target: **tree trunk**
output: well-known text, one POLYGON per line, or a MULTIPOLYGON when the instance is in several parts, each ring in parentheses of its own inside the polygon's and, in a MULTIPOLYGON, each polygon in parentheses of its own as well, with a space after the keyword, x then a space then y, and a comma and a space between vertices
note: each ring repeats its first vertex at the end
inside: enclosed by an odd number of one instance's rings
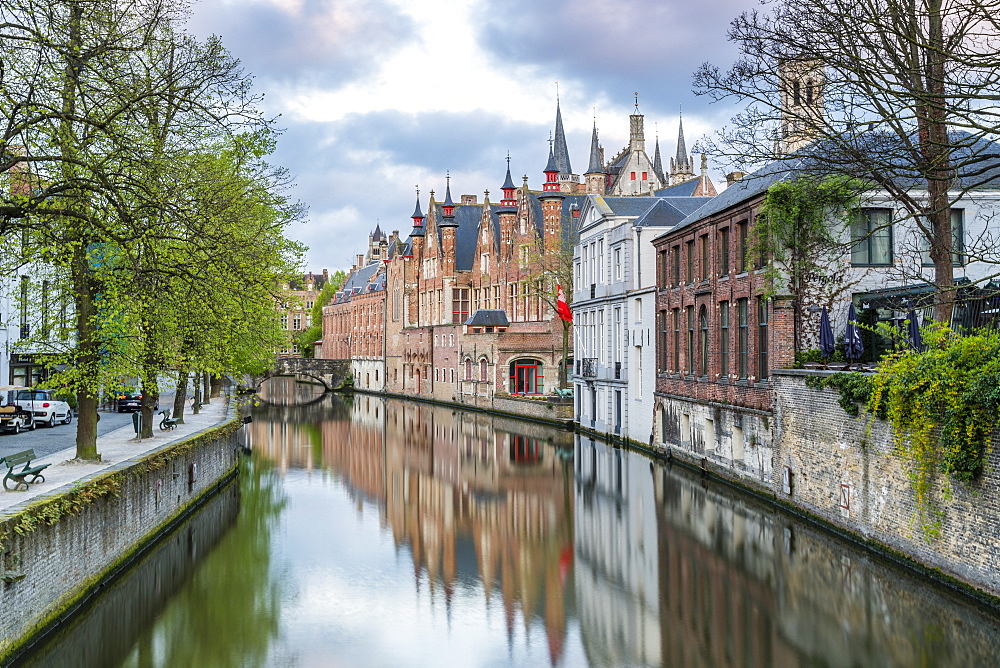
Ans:
POLYGON ((195 372, 193 382, 194 394, 192 406, 192 414, 196 415, 200 413, 201 395, 201 389, 202 385, 201 380, 201 372, 195 372))
POLYGON ((205 372, 207 373, 202 374, 203 391, 202 392, 203 401, 206 405, 210 403, 211 387, 211 382, 212 374, 205 372))
POLYGON ((221 397, 222 393, 223 381, 222 377, 220 376, 213 375, 211 379, 211 397, 216 398, 221 397))
POLYGON ((178 371, 176 383, 176 390, 173 405, 172 417, 177 420, 177 424, 184 424, 183 416, 184 414, 184 406, 187 396, 188 374, 184 368, 178 371))

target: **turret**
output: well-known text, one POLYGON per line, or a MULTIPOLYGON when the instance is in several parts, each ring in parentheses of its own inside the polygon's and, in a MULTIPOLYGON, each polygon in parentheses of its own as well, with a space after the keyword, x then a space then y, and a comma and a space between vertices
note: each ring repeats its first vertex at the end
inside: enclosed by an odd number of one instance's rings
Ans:
POLYGON ((458 225, 455 220, 454 211, 455 207, 450 191, 450 173, 447 177, 446 196, 442 206, 442 219, 438 225, 441 230, 441 265, 442 273, 446 276, 454 275, 455 270, 456 246, 456 229, 458 225))

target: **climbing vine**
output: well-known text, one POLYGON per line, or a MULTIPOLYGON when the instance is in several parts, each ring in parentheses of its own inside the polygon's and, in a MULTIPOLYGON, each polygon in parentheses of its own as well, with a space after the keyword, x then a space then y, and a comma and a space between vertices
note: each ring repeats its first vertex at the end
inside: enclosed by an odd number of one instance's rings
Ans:
POLYGON ((753 228, 747 251, 748 261, 763 257, 770 258, 759 270, 764 277, 768 297, 773 297, 781 287, 778 283, 783 276, 788 279, 791 290, 794 294, 805 276, 814 273, 823 273, 826 269, 824 262, 830 252, 839 247, 840 233, 858 206, 859 196, 864 186, 859 180, 842 177, 800 177, 793 180, 775 183, 768 190, 753 228))
POLYGON ((1000 419, 1000 332, 983 331, 971 336, 959 336, 943 325, 932 325, 924 329, 925 352, 903 351, 884 359, 879 373, 875 375, 868 407, 871 412, 884 411, 894 430, 896 451, 909 462, 922 527, 927 535, 936 535, 940 523, 931 496, 936 475, 944 473, 961 482, 971 482, 982 472, 989 441, 1000 419))

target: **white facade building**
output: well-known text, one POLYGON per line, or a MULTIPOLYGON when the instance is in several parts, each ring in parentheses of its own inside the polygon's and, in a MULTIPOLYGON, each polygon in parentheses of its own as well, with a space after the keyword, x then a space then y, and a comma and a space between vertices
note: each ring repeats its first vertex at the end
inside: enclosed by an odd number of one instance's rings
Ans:
POLYGON ((574 254, 574 367, 575 420, 585 427, 614 436, 646 443, 651 438, 653 395, 655 387, 655 346, 653 329, 655 320, 656 259, 651 240, 709 201, 709 197, 669 196, 669 190, 661 197, 606 197, 591 194, 582 208, 579 223, 579 241, 574 254))

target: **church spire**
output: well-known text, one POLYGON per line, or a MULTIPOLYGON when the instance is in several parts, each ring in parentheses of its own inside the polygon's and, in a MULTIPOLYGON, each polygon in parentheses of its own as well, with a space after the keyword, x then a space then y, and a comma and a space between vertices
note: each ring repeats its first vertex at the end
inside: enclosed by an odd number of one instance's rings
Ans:
POLYGON ((654 173, 663 185, 666 185, 668 182, 663 172, 662 162, 660 148, 658 138, 658 132, 656 133, 653 169, 654 173))
POLYGON ((682 114, 679 114, 679 121, 678 141, 676 157, 671 159, 671 178, 673 183, 679 183, 687 181, 694 178, 693 161, 687 154, 686 144, 684 135, 682 114))
POLYGON ((571 175, 572 171, 561 114, 560 102, 557 93, 557 105, 553 151, 555 163, 561 175, 571 175))
POLYGON ((600 173, 604 173, 604 167, 602 161, 597 129, 595 120, 592 133, 592 140, 587 174, 600 173))

